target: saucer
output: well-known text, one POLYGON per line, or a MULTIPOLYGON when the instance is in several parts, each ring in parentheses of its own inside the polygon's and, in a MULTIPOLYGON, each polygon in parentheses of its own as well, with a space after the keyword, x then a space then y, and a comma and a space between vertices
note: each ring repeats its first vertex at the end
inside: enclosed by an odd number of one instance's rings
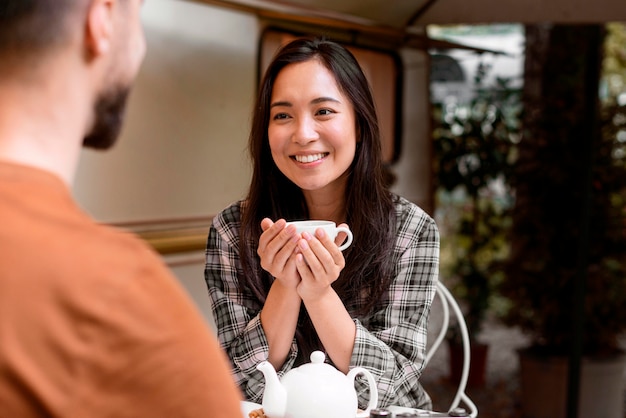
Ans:
POLYGON ((243 418, 249 418, 249 413, 254 410, 262 408, 262 406, 263 405, 252 402, 246 401, 242 401, 241 404, 241 408, 243 416, 243 418))
MULTIPOLYGON (((262 405, 257 403, 246 401, 241 401, 241 407, 243 418, 249 418, 249 413, 254 410, 262 408, 262 405)), ((404 412, 422 412, 413 408, 409 408, 393 406, 391 406, 388 408, 394 415, 404 412)), ((426 412, 428 411, 423 411, 426 412)))

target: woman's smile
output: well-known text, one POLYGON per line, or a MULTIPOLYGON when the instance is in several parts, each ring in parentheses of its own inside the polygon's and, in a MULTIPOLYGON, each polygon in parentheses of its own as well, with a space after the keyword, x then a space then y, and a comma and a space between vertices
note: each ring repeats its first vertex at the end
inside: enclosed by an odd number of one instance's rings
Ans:
POLYGON ((296 155, 292 156, 293 159, 300 163, 307 164, 320 161, 329 155, 329 153, 316 153, 318 154, 300 155, 296 155))

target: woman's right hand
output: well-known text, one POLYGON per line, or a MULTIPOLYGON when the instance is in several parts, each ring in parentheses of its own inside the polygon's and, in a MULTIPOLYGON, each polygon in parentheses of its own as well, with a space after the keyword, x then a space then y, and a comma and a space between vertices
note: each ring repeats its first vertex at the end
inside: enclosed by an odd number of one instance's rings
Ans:
POLYGON ((301 280, 298 272, 296 268, 295 259, 297 244, 301 236, 296 233, 296 228, 292 225, 286 226, 286 222, 283 218, 275 222, 268 218, 262 219, 261 226, 263 232, 260 237, 257 253, 260 258, 262 268, 267 271, 284 286, 295 289, 301 280))

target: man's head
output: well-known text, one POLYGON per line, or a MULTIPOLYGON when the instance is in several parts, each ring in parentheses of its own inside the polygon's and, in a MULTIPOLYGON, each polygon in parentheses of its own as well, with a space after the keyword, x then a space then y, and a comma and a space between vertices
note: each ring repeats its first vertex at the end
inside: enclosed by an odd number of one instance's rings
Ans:
MULTIPOLYGON (((0 5, 0 47, 1 77, 47 77, 46 65, 55 60, 68 59, 75 61, 88 75, 84 79, 89 80, 88 92, 93 110, 85 132, 84 145, 100 149, 108 148, 113 144, 121 129, 126 100, 145 53, 145 42, 140 17, 141 0, 1 0, 0 5)), ((74 76, 68 72, 65 76, 74 76)))
MULTIPOLYGON (((134 80, 144 56, 146 46, 140 19, 140 7, 143 2, 142 0, 118 0, 115 5, 118 10, 117 19, 111 19, 116 33, 103 45, 99 45, 95 41, 93 46, 94 52, 98 52, 102 46, 109 54, 109 59, 102 88, 98 93, 94 105, 94 120, 90 130, 85 137, 83 145, 97 149, 107 149, 113 145, 121 130, 126 102, 134 80)), ((98 11, 92 11, 90 22, 97 33, 99 25, 98 11)), ((106 24, 102 29, 107 30, 106 22, 99 22, 106 24)), ((99 0, 104 4, 107 0, 99 0)), ((104 7, 100 6, 101 12, 104 7)))

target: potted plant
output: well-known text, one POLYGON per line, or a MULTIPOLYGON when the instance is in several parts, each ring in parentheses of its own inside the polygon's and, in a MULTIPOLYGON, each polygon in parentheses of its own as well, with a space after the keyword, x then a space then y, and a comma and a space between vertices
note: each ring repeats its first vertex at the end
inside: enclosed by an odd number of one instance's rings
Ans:
MULTIPOLYGON (((451 102, 435 108, 434 141, 437 196, 440 208, 438 212, 452 213, 451 220, 444 222, 442 246, 449 264, 442 263, 442 272, 452 292, 462 306, 472 341, 472 363, 468 386, 484 385, 488 346, 477 339, 481 331, 488 312, 496 295, 495 288, 501 278, 500 263, 507 256, 506 232, 510 224, 508 212, 512 199, 508 185, 519 131, 519 91, 510 87, 510 80, 500 78, 495 86, 485 87, 482 82, 489 68, 481 64, 478 69, 476 83, 477 88, 475 97, 466 105, 451 102)), ((453 331, 449 336, 451 381, 459 381, 461 367, 461 345, 453 331)))
POLYGON ((509 308, 503 319, 506 324, 518 327, 531 338, 531 344, 520 351, 520 370, 524 416, 557 418, 565 416, 573 401, 579 416, 624 417, 624 357, 618 340, 626 330, 626 144, 626 106, 608 100, 598 114, 599 128, 594 130, 593 115, 598 109, 596 101, 597 84, 590 83, 598 32, 595 27, 559 26, 550 29, 550 37, 541 32, 547 28, 531 28, 527 31, 528 45, 539 45, 537 38, 551 40, 554 44, 545 49, 544 62, 526 69, 542 68, 540 77, 527 77, 525 96, 524 138, 519 144, 519 156, 515 171, 516 202, 512 212, 511 247, 499 291, 508 300, 509 308), (578 400, 568 396, 569 357, 579 346, 582 357, 578 400), (578 295, 584 295, 583 322, 577 317, 578 295), (572 45, 576 45, 579 56, 571 56, 572 45), (581 329, 582 341, 576 337, 581 329))

